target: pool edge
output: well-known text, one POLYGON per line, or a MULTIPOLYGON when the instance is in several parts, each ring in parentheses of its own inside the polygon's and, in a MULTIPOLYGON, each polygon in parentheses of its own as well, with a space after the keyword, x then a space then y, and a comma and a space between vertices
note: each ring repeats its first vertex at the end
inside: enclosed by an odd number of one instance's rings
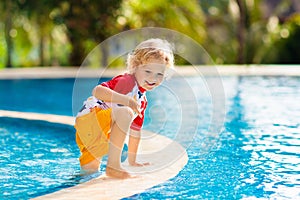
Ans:
MULTIPOLYGON (((139 153, 143 155, 149 155, 149 149, 162 149, 163 144, 167 146, 167 148, 163 148, 154 158, 155 162, 162 162, 153 167, 144 167, 141 172, 137 173, 138 177, 124 180, 108 178, 103 175, 90 181, 68 188, 67 188, 48 194, 34 198, 35 199, 79 199, 86 198, 88 193, 88 198, 93 199, 120 199, 140 193, 152 187, 162 183, 176 176, 183 168, 187 164, 188 160, 187 152, 185 150, 180 144, 164 136, 147 131, 143 131, 146 137, 142 138, 141 143, 142 149, 139 153), (174 159, 174 154, 178 156, 174 159), (167 160, 168 156, 171 160, 167 160)), ((45 121, 53 123, 58 123, 70 125, 74 125, 74 117, 68 116, 45 114, 21 112, 4 110, 0 110, 0 117, 6 117, 45 121)), ((125 166, 126 170, 133 171, 137 169, 129 166, 125 166)))
MULTIPOLYGON (((193 76, 198 75, 211 76, 232 76, 233 75, 240 76, 300 76, 300 65, 210 65, 201 65, 197 66, 179 66, 175 67, 175 72, 174 76, 193 76)), ((0 69, 0 79, 31 79, 54 78, 99 78, 112 77, 125 72, 125 69, 113 69, 97 68, 99 69, 76 67, 34 67, 30 68, 8 68, 0 69)))

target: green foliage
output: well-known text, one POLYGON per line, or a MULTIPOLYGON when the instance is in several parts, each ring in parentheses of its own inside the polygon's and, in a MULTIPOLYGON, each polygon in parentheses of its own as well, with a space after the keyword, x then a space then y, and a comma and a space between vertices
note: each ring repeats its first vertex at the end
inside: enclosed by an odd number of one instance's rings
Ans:
POLYGON ((129 0, 127 1, 123 1, 123 11, 126 23, 131 28, 152 27, 162 27, 167 28, 178 31, 187 35, 201 43, 205 40, 206 36, 205 25, 205 17, 197 1, 193 0, 186 1, 186 0, 159 1, 147 0, 139 1, 141 0, 129 0))
POLYGON ((228 8, 229 6, 229 0, 212 1, 210 0, 199 0, 199 2, 206 14, 206 27, 207 27, 206 31, 208 36, 204 43, 204 47, 208 52, 216 64, 220 64, 233 63, 236 61, 237 51, 236 31, 237 24, 235 19, 231 15, 228 8))
MULTIPOLYGON (((80 65, 84 57, 91 48, 91 44, 97 44, 111 35, 120 31, 114 26, 117 10, 120 6, 121 0, 102 1, 96 0, 76 0, 72 1, 50 0, 41 0, 37 1, 31 0, 23 0, 21 1, 11 1, 11 5, 15 7, 14 11, 11 15, 16 18, 24 18, 30 21, 27 27, 33 27, 30 31, 24 30, 20 27, 14 22, 13 27, 18 33, 16 36, 12 37, 13 43, 16 47, 13 48, 14 63, 18 66, 53 64, 66 65, 80 65), (64 26, 64 31, 59 31, 62 36, 58 35, 57 27, 64 26), (61 38, 66 37, 66 39, 61 38)), ((9 0, 0 3, 0 9, 6 7, 9 0)), ((4 12, 3 17, 7 14, 4 12)))
MULTIPOLYGON (((239 32, 238 25, 240 17, 240 11, 239 11, 235 0, 223 0, 217 1, 201 0, 200 3, 205 11, 207 20, 207 32, 208 36, 204 46, 210 54, 215 62, 219 64, 229 64, 236 63, 240 45, 244 45, 244 62, 249 64, 278 63, 282 63, 279 59, 286 53, 297 62, 297 51, 291 51, 287 49, 297 48, 295 47, 289 47, 288 43, 289 39, 281 37, 281 34, 290 33, 290 39, 294 36, 288 21, 283 20, 294 7, 292 1, 264 1, 266 0, 245 1, 245 15, 244 38, 243 44, 240 44, 237 37, 239 32)), ((293 38, 293 42, 289 42, 295 46, 300 43, 293 38)))
POLYGON ((121 0, 112 0, 108 1, 104 0, 88 0, 84 1, 78 0, 72 1, 59 1, 59 5, 56 11, 52 15, 53 19, 57 22, 61 22, 65 25, 67 29, 67 33, 69 40, 72 45, 72 51, 69 60, 71 65, 79 66, 82 62, 87 53, 85 46, 88 40, 92 40, 98 43, 104 40, 108 37, 118 32, 116 28, 114 19, 117 17, 117 10, 120 6, 121 0))
POLYGON ((24 27, 17 26, 15 30, 16 30, 17 35, 14 39, 14 61, 14 65, 20 67, 28 67, 32 65, 33 64, 37 65, 39 63, 34 63, 34 56, 30 56, 32 47, 33 47, 31 42, 30 41, 28 33, 22 28, 24 27))
POLYGON ((299 64, 300 62, 300 25, 295 23, 291 23, 287 29, 283 29, 283 31, 288 31, 286 32, 290 35, 286 38, 282 38, 275 46, 279 45, 278 46, 279 50, 278 56, 278 60, 273 61, 280 64, 299 64))
MULTIPOLYGON (((291 64, 300 63, 299 47, 300 30, 299 13, 294 10, 296 1, 272 0, 251 0, 243 1, 245 6, 244 40, 237 39, 241 29, 239 29, 239 21, 241 14, 236 0, 173 0, 163 1, 141 0, 40 0, 2 0, 0 4, 0 68, 4 68, 10 51, 12 56, 12 64, 16 67, 27 67, 41 65, 61 65, 65 66, 80 65, 87 54, 97 45, 109 37, 124 30, 146 27, 157 27, 168 28, 185 34, 200 43, 217 64, 229 64, 236 63, 241 45, 244 47, 244 63, 274 63, 291 64), (6 49, 12 44, 10 50, 6 49), (13 19, 11 24, 8 19, 13 19)), ((124 64, 124 58, 116 59, 106 53, 111 51, 102 47, 91 59, 91 66, 96 67, 109 64, 116 67, 124 64)), ((177 55, 176 60, 177 64, 188 64, 186 60, 177 55)))
MULTIPOLYGON (((4 31, 0 31, 0 69, 5 67, 6 51, 6 44, 5 40, 4 31)), ((0 19, 2 19, 4 18, 3 9, 4 11, 3 7, 3 4, 0 3, 0 19)), ((4 30, 4 23, 2 23, 2 20, 0 20, 0 30, 4 30)))
MULTIPOLYGON (((205 42, 206 36, 207 38, 205 27, 205 16, 200 6, 197 1, 193 0, 186 1, 186 0, 159 1, 147 0, 139 1, 141 0, 128 0, 123 2, 122 9, 123 17, 118 19, 119 23, 130 29, 146 27, 161 27, 166 28, 177 31, 190 37, 196 41, 201 44, 205 42)), ((176 57, 176 64, 181 65, 190 64, 182 58, 176 57)))
POLYGON ((300 14, 295 14, 289 18, 286 23, 282 24, 283 25, 278 25, 277 30, 272 34, 270 38, 272 45, 271 44, 269 50, 267 53, 262 62, 270 64, 276 63, 281 64, 299 64, 300 62, 300 14))
MULTIPOLYGON (((4 68, 5 66, 6 50, 6 45, 5 41, 4 34, 3 32, 0 32, 0 68, 4 68)), ((0 23, 0 30, 3 30, 3 25, 4 27, 3 23, 0 23)))

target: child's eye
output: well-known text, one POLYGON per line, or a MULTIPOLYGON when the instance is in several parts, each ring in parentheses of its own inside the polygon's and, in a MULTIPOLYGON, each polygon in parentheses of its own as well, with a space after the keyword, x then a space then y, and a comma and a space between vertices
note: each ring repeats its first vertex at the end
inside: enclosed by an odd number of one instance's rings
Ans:
POLYGON ((146 73, 149 74, 152 72, 149 70, 145 70, 146 73))
POLYGON ((159 77, 163 77, 165 75, 163 73, 159 73, 157 74, 159 77))

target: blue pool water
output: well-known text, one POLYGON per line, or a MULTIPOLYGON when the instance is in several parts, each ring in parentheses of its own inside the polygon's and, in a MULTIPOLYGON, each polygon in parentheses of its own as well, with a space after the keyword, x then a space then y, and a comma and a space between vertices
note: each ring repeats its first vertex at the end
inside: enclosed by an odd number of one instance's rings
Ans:
POLYGON ((0 120, 0 155, 1 167, 0 171, 1 187, 0 199, 25 199, 46 193, 50 190, 58 190, 65 187, 71 186, 76 184, 76 171, 79 171, 79 167, 76 165, 78 153, 75 147, 75 138, 73 133, 73 127, 65 125, 55 124, 42 121, 36 121, 1 117, 0 120))
MULTIPOLYGON (((254 77, 243 77, 230 76, 222 77, 225 94, 224 100, 226 114, 222 131, 218 134, 203 137, 207 131, 212 115, 212 102, 210 94, 199 78, 186 78, 189 86, 195 96, 191 97, 186 85, 180 84, 180 80, 174 78, 165 85, 148 94, 149 105, 146 115, 145 128, 160 133, 178 141, 186 148, 189 158, 188 164, 184 168, 176 177, 164 183, 125 199, 294 199, 300 199, 300 103, 300 77, 270 77, 266 76, 254 77), (173 133, 178 133, 178 125, 181 105, 186 109, 192 109, 195 105, 190 101, 195 98, 197 102, 198 115, 191 115, 191 120, 185 122, 187 127, 194 124, 193 118, 197 118, 197 129, 196 134, 186 134, 188 140, 182 140, 173 133), (174 99, 167 91, 171 89, 171 85, 176 85, 176 89, 189 98, 174 99), (203 148, 203 141, 209 144, 209 148, 203 148), (164 104, 167 98, 167 105, 164 104)), ((79 154, 74 139, 74 130, 71 126, 35 121, 5 118, 0 118, 1 166, 1 198, 28 198, 52 192, 78 183, 76 176, 79 170, 77 158, 79 154)), ((68 115, 72 115, 72 92, 74 79, 41 79, 39 80, 0 80, 0 109, 68 115)), ((207 77, 206 80, 213 82, 216 77, 207 77)))

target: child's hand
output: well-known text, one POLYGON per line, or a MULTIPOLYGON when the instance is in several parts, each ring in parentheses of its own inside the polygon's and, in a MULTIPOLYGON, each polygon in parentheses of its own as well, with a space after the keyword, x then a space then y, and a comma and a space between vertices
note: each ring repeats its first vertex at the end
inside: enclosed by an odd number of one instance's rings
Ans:
POLYGON ((144 163, 140 163, 134 162, 129 164, 132 166, 140 167, 150 165, 150 163, 148 162, 144 163))
POLYGON ((140 109, 139 111, 140 106, 137 101, 133 98, 129 97, 128 101, 128 105, 133 111, 133 112, 141 117, 141 116, 140 109))

